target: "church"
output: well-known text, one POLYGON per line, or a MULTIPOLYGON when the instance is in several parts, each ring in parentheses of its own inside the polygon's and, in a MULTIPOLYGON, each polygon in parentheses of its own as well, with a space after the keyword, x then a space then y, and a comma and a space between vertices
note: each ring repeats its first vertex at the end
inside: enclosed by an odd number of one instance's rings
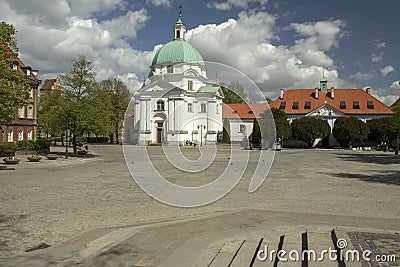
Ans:
POLYGON ((133 124, 129 130, 129 143, 142 145, 165 144, 185 145, 191 143, 205 144, 217 142, 218 137, 222 134, 223 129, 222 118, 222 101, 224 97, 220 86, 209 82, 206 71, 206 65, 201 55, 186 39, 186 27, 182 20, 182 13, 179 11, 179 17, 173 28, 174 37, 172 41, 162 46, 155 54, 150 67, 148 78, 140 89, 135 92, 132 102, 133 108, 133 124))

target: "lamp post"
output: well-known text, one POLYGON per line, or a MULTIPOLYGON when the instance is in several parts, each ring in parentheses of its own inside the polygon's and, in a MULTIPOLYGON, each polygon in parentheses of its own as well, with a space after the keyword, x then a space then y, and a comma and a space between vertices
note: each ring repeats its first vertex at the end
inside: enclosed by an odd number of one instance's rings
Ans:
POLYGON ((202 132, 203 128, 206 129, 206 126, 204 125, 199 125, 197 126, 199 130, 200 129, 201 134, 200 132, 201 137, 200 135, 201 140, 199 141, 201 141, 200 144, 201 148, 202 146, 202 141, 203 137, 202 132))
POLYGON ((66 138, 66 142, 65 147, 66 145, 66 151, 65 149, 66 154, 65 158, 68 159, 68 154, 69 138, 69 119, 71 118, 67 117, 65 118, 66 124, 66 130, 65 134, 66 138))

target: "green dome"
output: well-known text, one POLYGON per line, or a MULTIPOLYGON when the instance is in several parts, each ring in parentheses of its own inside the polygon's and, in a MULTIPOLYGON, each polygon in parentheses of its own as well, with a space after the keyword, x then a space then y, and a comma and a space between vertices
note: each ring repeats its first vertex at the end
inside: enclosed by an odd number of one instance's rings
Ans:
POLYGON ((201 55, 194 47, 184 40, 178 40, 178 39, 168 43, 158 50, 153 58, 152 65, 162 64, 169 63, 175 64, 176 63, 198 63, 204 66, 204 61, 201 55))
POLYGON ((327 82, 328 80, 324 75, 320 80, 320 82, 327 82))

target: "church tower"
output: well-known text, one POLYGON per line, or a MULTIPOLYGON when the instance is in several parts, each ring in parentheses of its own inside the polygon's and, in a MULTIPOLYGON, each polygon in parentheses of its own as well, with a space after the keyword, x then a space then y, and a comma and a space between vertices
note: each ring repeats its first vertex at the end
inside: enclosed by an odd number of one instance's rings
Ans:
POLYGON ((180 8, 178 20, 175 24, 174 27, 174 40, 186 40, 186 27, 183 23, 182 18, 182 14, 181 10, 182 8, 180 5, 180 8))

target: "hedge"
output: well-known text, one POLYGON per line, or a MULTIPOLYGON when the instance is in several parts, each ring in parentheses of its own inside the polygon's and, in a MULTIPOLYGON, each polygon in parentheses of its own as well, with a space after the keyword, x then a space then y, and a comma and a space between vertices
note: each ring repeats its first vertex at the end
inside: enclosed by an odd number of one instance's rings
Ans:
POLYGON ((0 156, 5 157, 7 156, 14 155, 17 148, 17 147, 16 143, 13 143, 4 142, 0 143, 0 156))
POLYGON ((109 142, 109 137, 87 137, 87 143, 105 143, 109 142))
POLYGON ((35 141, 33 140, 25 140, 14 142, 8 142, 0 143, 0 156, 7 156, 14 155, 16 151, 20 150, 31 151, 35 151, 41 153, 48 153, 50 150, 50 141, 48 140, 43 139, 39 139, 35 141))

